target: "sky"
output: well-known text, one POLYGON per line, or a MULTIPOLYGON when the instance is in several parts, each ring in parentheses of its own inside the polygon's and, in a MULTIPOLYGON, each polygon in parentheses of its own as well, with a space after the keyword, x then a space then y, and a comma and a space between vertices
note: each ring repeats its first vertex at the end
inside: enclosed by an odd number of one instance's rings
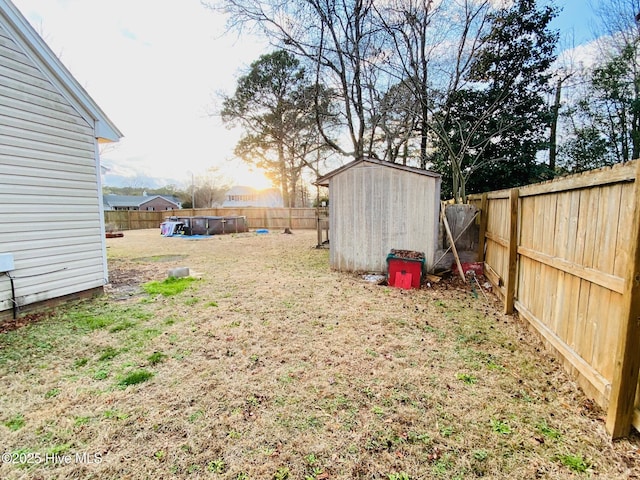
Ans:
MULTIPOLYGON (((124 138, 101 154, 101 161, 109 170, 105 184, 116 176, 126 177, 122 186, 158 187, 167 184, 188 186, 194 176, 202 175, 212 166, 231 183, 265 188, 271 186, 262 173, 233 158, 233 148, 241 133, 226 128, 215 114, 220 104, 219 93, 233 94, 237 79, 255 59, 270 50, 263 40, 224 34, 225 19, 219 14, 204 8, 198 0, 12 0, 17 7, 106 114, 124 134, 124 138), (157 179, 155 184, 140 185, 145 177, 157 179)), ((577 46, 592 39, 594 16, 587 0, 557 0, 563 10, 553 25, 561 31, 564 44, 577 46)))
POLYGON ((568 48, 575 46, 583 45, 594 39, 594 32, 597 26, 597 19, 594 7, 600 3, 604 3, 604 0, 557 0, 556 5, 562 9, 558 17, 554 20, 553 27, 560 31, 560 43, 562 48, 568 48))

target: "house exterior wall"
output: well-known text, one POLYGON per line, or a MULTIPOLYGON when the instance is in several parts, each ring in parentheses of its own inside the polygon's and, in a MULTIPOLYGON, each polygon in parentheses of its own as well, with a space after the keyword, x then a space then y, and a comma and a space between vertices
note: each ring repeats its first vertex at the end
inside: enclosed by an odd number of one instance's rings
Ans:
MULTIPOLYGON (((11 253, 14 257, 15 270, 9 273, 15 278, 15 292, 18 305, 23 306, 101 287, 106 283, 107 278, 98 166, 95 130, 66 99, 12 37, 11 33, 0 21, 0 253, 11 253)), ((10 282, 6 276, 0 275, 0 312, 12 309, 10 282)))
POLYGON ((426 269, 432 269, 437 243, 440 187, 441 177, 424 175, 365 162, 338 173, 329 180, 330 210, 330 267, 340 271, 369 272, 387 272, 386 258, 391 249, 411 250, 424 252, 426 269))
POLYGON ((139 207, 139 210, 164 211, 178 209, 178 206, 167 200, 161 197, 154 197, 147 202, 141 203, 139 207))
POLYGON ((225 199, 221 207, 256 207, 279 208, 284 207, 283 197, 281 193, 278 189, 272 188, 261 190, 254 189, 253 187, 239 186, 233 186, 225 195, 225 199))

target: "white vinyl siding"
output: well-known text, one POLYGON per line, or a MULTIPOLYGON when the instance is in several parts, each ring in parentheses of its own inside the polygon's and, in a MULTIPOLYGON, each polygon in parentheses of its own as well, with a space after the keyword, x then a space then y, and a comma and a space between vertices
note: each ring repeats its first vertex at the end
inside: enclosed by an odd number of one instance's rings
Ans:
MULTIPOLYGON (((15 269, 11 274, 14 278, 18 305, 26 305, 103 286, 105 282, 104 250, 96 160, 94 129, 66 99, 12 39, 9 33, 0 24, 0 252, 14 254, 15 269)), ((0 276, 0 311, 12 309, 10 285, 7 276, 0 276)))

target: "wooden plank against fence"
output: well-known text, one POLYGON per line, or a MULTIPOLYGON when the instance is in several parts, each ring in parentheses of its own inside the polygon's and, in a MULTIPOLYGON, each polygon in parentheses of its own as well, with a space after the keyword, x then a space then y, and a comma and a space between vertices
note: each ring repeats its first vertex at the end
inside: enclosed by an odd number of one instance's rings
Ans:
POLYGON ((637 343, 640 336, 640 188, 640 162, 636 164, 634 192, 633 196, 634 210, 632 225, 632 241, 628 246, 628 257, 630 261, 627 270, 625 292, 623 296, 621 322, 615 355, 614 372, 607 416, 606 427, 613 439, 629 435, 635 406, 636 391, 638 387, 638 377, 640 366, 640 356, 637 349, 637 343))
POLYGON ((488 196, 485 192, 482 196, 480 206, 480 222, 479 231, 478 254, 478 262, 484 262, 485 258, 485 237, 487 229, 488 213, 488 196))
POLYGON ((455 239, 454 239, 450 229, 446 215, 445 204, 441 201, 441 210, 440 208, 441 218, 444 226, 450 243, 451 248, 453 252, 458 271, 463 282, 466 283, 465 275, 461 265, 460 260, 455 243, 455 239))
POLYGON ((513 313, 516 287, 517 267, 516 261, 517 259, 517 252, 518 240, 517 236, 518 206, 518 189, 512 189, 509 193, 509 222, 508 231, 509 237, 507 270, 505 303, 504 304, 504 313, 509 314, 513 313))

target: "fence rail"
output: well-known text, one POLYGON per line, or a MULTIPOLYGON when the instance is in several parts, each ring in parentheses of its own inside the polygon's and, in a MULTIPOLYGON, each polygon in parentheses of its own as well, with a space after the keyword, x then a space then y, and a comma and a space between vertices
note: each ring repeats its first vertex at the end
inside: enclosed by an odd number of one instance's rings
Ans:
POLYGON ((254 207, 240 208, 224 207, 226 208, 188 209, 165 211, 142 211, 134 210, 104 211, 105 223, 109 228, 117 230, 128 230, 158 228, 165 218, 172 216, 245 216, 250 229, 264 228, 277 230, 286 228, 297 229, 317 229, 317 208, 260 208, 254 207))
POLYGON ((607 413, 607 429, 613 437, 627 436, 632 424, 640 430, 640 401, 636 400, 640 354, 636 344, 640 334, 640 250, 638 246, 640 239, 640 160, 522 188, 469 197, 471 202, 481 209, 479 254, 485 265, 486 274, 504 301, 505 312, 518 311, 561 358, 566 369, 574 375, 586 394, 597 402, 607 413))

